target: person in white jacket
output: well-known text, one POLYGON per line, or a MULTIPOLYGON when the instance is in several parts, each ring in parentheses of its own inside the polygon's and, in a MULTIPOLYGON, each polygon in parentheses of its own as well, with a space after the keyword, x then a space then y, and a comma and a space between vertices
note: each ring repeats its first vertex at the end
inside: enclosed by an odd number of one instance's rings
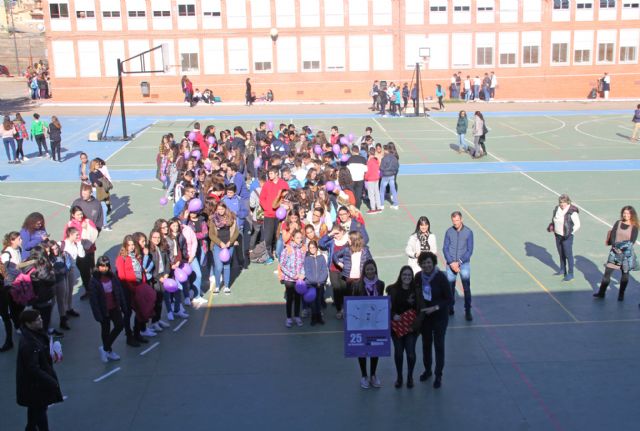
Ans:
POLYGON ((66 276, 66 287, 67 291, 65 308, 67 317, 78 317, 79 313, 72 308, 73 289, 76 283, 77 277, 74 267, 76 267, 76 259, 79 257, 84 258, 86 254, 83 246, 78 237, 82 234, 74 227, 71 226, 66 228, 66 239, 63 240, 60 245, 62 251, 65 255, 65 259, 69 259, 68 270, 66 276))
POLYGON ((417 222, 415 232, 409 237, 405 251, 408 257, 408 264, 413 270, 416 275, 421 269, 418 263, 418 256, 423 252, 431 252, 435 254, 437 253, 437 243, 435 235, 430 232, 430 224, 429 219, 425 216, 421 216, 417 222))

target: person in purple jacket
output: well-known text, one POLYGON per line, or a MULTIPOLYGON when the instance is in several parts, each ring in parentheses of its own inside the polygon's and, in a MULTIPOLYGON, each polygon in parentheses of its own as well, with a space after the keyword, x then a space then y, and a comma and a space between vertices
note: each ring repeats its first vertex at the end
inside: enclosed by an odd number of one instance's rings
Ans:
POLYGON ((22 240, 22 259, 26 260, 29 256, 32 248, 40 244, 49 238, 49 235, 46 230, 44 216, 38 212, 33 212, 26 217, 22 226, 20 233, 22 240))

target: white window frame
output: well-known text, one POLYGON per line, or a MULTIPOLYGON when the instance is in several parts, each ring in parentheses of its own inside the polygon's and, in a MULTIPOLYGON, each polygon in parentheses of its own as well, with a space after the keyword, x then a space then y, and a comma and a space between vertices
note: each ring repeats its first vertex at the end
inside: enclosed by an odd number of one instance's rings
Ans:
POLYGON ((222 28, 221 0, 209 0, 201 2, 202 24, 203 29, 218 29, 222 28))
POLYGON ((503 67, 507 68, 519 66, 519 36, 518 32, 500 32, 498 35, 498 53, 497 60, 499 67, 503 67), (502 57, 504 55, 513 56, 513 63, 502 63, 502 57))
POLYGON ((296 27, 296 17, 295 0, 275 0, 275 4, 276 24, 277 28, 292 28, 296 27))
POLYGON ((273 43, 269 37, 254 37, 252 40, 252 68, 255 73, 274 73, 273 56, 273 43))
POLYGON ((294 36, 284 36, 279 38, 276 45, 277 67, 278 73, 298 73, 298 39, 294 36))
POLYGON ((188 2, 181 2, 176 5, 176 7, 177 13, 179 18, 184 18, 193 17, 197 16, 197 9, 196 4, 188 2), (185 13, 181 13, 181 7, 183 7, 185 13), (189 9, 191 9, 192 7, 192 13, 190 13, 189 9))
POLYGON ((389 71, 394 70, 394 57, 393 53, 394 49, 393 40, 393 35, 389 34, 378 35, 373 34, 371 43, 374 48, 373 53, 372 69, 375 71, 389 71))
POLYGON ((452 7, 452 20, 453 24, 467 24, 471 23, 471 0, 453 0, 452 7))
POLYGON ((539 67, 541 63, 541 31, 531 31, 527 32, 521 32, 521 67, 539 67), (536 63, 524 61, 531 59, 532 56, 531 53, 535 47, 535 49, 537 59, 536 63), (529 55, 526 55, 528 51, 529 55))
POLYGON ((320 0, 304 0, 299 3, 300 11, 300 27, 320 27, 320 0))
POLYGON ((429 24, 448 24, 448 4, 447 0, 429 0, 429 24))
POLYGON ((346 70, 346 41, 345 36, 338 35, 336 36, 324 36, 325 52, 325 71, 330 72, 342 72, 346 70))
POLYGON ((452 69, 468 69, 472 67, 473 61, 473 33, 452 33, 451 38, 451 46, 452 52, 451 65, 452 69))
POLYGON ((424 25, 425 4, 424 0, 405 0, 405 25, 424 25))
POLYGON ((249 42, 247 37, 233 37, 226 39, 226 43, 229 73, 230 74, 248 74, 250 70, 249 59, 249 42))
POLYGON ((324 0, 324 27, 340 27, 344 26, 344 4, 343 0, 324 0))
POLYGON ((573 35, 573 50, 572 61, 574 65, 579 66, 593 65, 593 44, 594 36, 592 30, 576 30, 573 35), (584 60, 585 51, 588 55, 588 59, 584 60), (581 57, 579 62, 577 57, 581 57))
POLYGON ((49 13, 50 19, 55 20, 61 20, 66 19, 66 20, 70 19, 70 13, 69 2, 64 2, 58 1, 53 3, 49 3, 49 13), (57 13, 55 17, 52 10, 55 5, 57 8, 57 13), (64 5, 64 11, 62 10, 64 5))
POLYGON ((621 29, 619 37, 620 43, 618 60, 619 64, 636 64, 638 61, 638 49, 640 46, 640 29, 621 29), (626 52, 631 49, 633 49, 634 56, 631 60, 623 59, 627 57, 628 53, 626 52), (623 57, 623 48, 625 50, 625 54, 623 57))
POLYGON ((369 19, 368 17, 369 13, 368 9, 369 1, 367 0, 349 0, 348 4, 349 10, 349 26, 369 26, 369 19))
POLYGON ((370 54, 370 39, 368 35, 350 35, 348 39, 349 49, 349 71, 361 72, 370 70, 371 66, 370 65, 371 61, 370 54))
POLYGON ((252 24, 252 28, 271 28, 271 4, 270 0, 250 0, 251 18, 252 24))
POLYGON ((301 57, 300 66, 302 72, 322 72, 322 60, 321 56, 322 48, 322 40, 320 36, 304 36, 300 38, 300 47, 301 57))
POLYGON ((247 24, 246 3, 243 1, 234 0, 225 2, 226 8, 227 28, 234 29, 247 28, 247 24))
POLYGON ((387 26, 392 24, 393 15, 392 0, 372 0, 372 20, 374 26, 387 26))
POLYGON ((606 64, 604 65, 613 64, 616 62, 617 38, 617 32, 614 28, 613 30, 598 30, 597 33, 596 58, 596 64, 606 64), (601 60, 601 46, 605 46, 605 57, 610 51, 611 57, 610 59, 601 60), (608 48, 610 45, 610 50, 608 48))
POLYGON ((495 67, 496 55, 496 33, 475 33, 475 54, 476 56, 475 61, 476 67, 481 68, 486 68, 495 67), (486 62, 487 50, 490 50, 491 62, 489 63, 486 62), (479 61, 482 56, 482 62, 479 61), (482 53, 478 50, 483 50, 482 53))

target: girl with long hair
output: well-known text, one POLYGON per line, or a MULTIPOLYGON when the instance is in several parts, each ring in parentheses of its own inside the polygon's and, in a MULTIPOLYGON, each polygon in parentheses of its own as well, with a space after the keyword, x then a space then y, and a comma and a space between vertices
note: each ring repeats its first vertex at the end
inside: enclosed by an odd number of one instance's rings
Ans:
POLYGON ((48 130, 50 141, 52 156, 52 160, 55 161, 62 162, 61 155, 61 136, 62 130, 61 124, 59 120, 56 116, 52 116, 51 121, 49 125, 48 130))
POLYGON ((299 229, 292 233, 292 239, 289 245, 285 247, 279 257, 280 267, 280 278, 281 282, 285 287, 286 309, 286 318, 285 325, 288 329, 292 327, 294 320, 297 326, 302 326, 303 324, 300 314, 301 296, 296 290, 296 282, 304 280, 305 276, 304 265, 305 257, 303 249, 303 234, 299 229))
POLYGON ((219 293, 224 285, 224 294, 231 294, 230 278, 231 274, 231 261, 233 256, 234 246, 239 235, 235 214, 229 210, 225 203, 219 202, 215 211, 209 219, 208 224, 209 235, 212 245, 214 264, 214 270, 215 286, 212 293, 219 293), (229 258, 226 262, 223 262, 220 256, 223 249, 228 250, 229 258))
POLYGON ((408 265, 413 269, 414 274, 420 271, 420 268, 417 262, 419 255, 423 252, 431 251, 433 253, 437 253, 437 243, 435 235, 430 232, 430 220, 425 216, 421 216, 418 220, 413 234, 409 238, 405 250, 408 257, 408 265))
POLYGON ((31 249, 49 238, 49 235, 46 230, 44 217, 39 211, 28 214, 23 223, 20 233, 22 240, 22 258, 26 259, 30 253, 31 249))
POLYGON ((0 128, 0 135, 2 138, 6 153, 8 164, 20 163, 16 155, 16 146, 15 137, 18 133, 14 125, 9 116, 5 116, 2 126, 0 128))
POLYGON ((16 115, 13 122, 17 132, 17 136, 15 138, 17 145, 16 158, 21 161, 26 161, 30 160, 24 155, 23 147, 23 143, 25 139, 29 140, 29 135, 26 128, 26 124, 23 118, 20 113, 16 113, 16 115))
POLYGON ((22 248, 21 250, 22 239, 19 232, 13 231, 6 234, 3 239, 2 248, 0 255, 0 260, 3 269, 2 284, 0 287, 0 312, 5 330, 5 342, 0 348, 0 352, 5 352, 13 348, 13 325, 19 329, 19 316, 25 307, 15 302, 9 293, 11 288, 11 284, 15 278, 20 273, 19 266, 22 261, 22 248))
MULTIPOLYGON (((129 306, 133 308, 135 302, 136 288, 147 280, 142 265, 142 256, 136 254, 137 247, 133 235, 126 235, 123 239, 122 245, 116 260, 116 267, 117 275, 123 288, 123 292, 129 306)), ((134 347, 140 346, 140 343, 148 343, 148 340, 142 336, 141 332, 144 330, 145 322, 139 317, 137 311, 132 332, 130 324, 132 310, 126 310, 124 314, 124 326, 127 337, 127 344, 134 347)))
POLYGON ((163 300, 168 313, 171 311, 171 302, 173 294, 166 291, 163 286, 164 281, 169 278, 172 273, 169 247, 160 229, 154 228, 149 235, 149 254, 153 264, 152 275, 150 283, 156 292, 156 301, 154 307, 154 314, 150 328, 156 332, 162 331, 164 328, 168 328, 170 325, 161 319, 163 300))

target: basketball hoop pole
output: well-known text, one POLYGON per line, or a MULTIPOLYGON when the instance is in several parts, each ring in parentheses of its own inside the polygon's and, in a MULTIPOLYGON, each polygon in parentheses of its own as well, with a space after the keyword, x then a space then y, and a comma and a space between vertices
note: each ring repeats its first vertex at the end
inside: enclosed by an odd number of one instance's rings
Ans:
POLYGON ((123 68, 121 60, 118 57, 117 61, 118 73, 118 85, 120 100, 121 118, 122 126, 123 140, 128 140, 127 132, 126 119, 124 100, 123 89, 123 83, 122 78, 123 68))
POLYGON ((415 67, 416 73, 416 90, 417 102, 415 105, 415 109, 414 114, 417 118, 419 116, 420 104, 421 99, 420 96, 420 90, 421 84, 420 86, 421 81, 420 74, 420 64, 421 63, 417 62, 415 67))

